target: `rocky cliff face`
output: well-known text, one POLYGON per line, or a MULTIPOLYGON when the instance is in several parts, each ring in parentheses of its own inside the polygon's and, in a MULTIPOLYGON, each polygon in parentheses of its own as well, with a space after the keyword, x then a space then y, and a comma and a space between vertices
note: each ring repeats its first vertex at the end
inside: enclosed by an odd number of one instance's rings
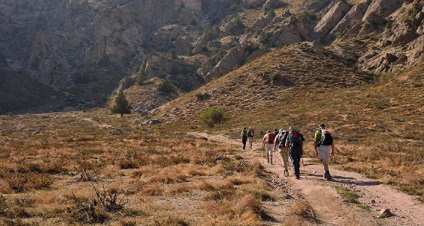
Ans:
MULTIPOLYGON (((364 2, 339 0, 302 0, 301 5, 291 1, 273 0, 239 0, 235 1, 219 0, 122 0, 116 1, 94 0, 2 0, 0 4, 0 52, 4 55, 8 67, 66 94, 70 105, 83 107, 97 105, 105 101, 123 78, 143 76, 149 79, 169 80, 180 92, 186 92, 227 73, 263 54, 279 47, 305 41, 320 41, 337 56, 362 69, 373 72, 387 72, 412 66, 423 58, 423 2, 419 0, 376 0, 364 2)), ((135 105, 144 105, 142 98, 135 105)), ((148 89, 142 85, 138 89, 148 89)))

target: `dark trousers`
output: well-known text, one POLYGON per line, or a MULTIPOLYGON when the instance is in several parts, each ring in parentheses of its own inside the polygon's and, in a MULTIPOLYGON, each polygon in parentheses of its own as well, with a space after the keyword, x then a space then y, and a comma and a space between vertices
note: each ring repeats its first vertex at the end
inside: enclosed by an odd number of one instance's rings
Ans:
POLYGON ((243 149, 245 149, 247 141, 247 136, 243 136, 242 139, 243 149))
POLYGON ((295 175, 300 175, 300 162, 303 152, 303 151, 302 147, 290 147, 290 155, 294 169, 295 175))

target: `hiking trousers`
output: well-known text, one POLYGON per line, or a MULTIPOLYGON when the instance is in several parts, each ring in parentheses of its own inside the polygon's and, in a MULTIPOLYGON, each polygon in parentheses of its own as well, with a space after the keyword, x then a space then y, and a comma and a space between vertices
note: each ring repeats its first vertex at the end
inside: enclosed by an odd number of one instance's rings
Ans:
POLYGON ((290 147, 290 155, 294 169, 295 175, 298 176, 300 175, 300 162, 303 152, 303 151, 302 147, 290 147))
POLYGON ((243 150, 245 149, 247 141, 247 136, 243 136, 242 138, 243 150))
POLYGON ((288 152, 286 148, 287 147, 281 147, 279 148, 280 150, 280 154, 282 158, 282 162, 284 169, 287 169, 288 165, 288 152))

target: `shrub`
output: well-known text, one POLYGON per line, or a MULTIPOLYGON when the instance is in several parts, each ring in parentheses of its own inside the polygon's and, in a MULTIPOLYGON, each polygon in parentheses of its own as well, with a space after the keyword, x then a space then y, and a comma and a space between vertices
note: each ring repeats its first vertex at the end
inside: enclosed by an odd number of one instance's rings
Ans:
POLYGON ((205 109, 199 116, 200 120, 206 123, 211 128, 218 124, 224 123, 228 118, 227 119, 227 114, 225 110, 221 108, 208 108, 210 109, 205 109))
POLYGON ((175 88, 169 81, 165 81, 161 83, 160 83, 158 87, 158 91, 162 94, 169 94, 173 92, 175 92, 175 88))

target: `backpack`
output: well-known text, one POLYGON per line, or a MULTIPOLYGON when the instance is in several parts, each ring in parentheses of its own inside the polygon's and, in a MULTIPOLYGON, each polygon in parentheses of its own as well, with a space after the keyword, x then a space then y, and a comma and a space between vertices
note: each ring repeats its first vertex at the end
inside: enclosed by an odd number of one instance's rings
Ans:
POLYGON ((294 130, 290 133, 289 137, 290 147, 301 147, 302 145, 302 137, 298 130, 294 130))
POLYGON ((280 147, 285 147, 285 145, 288 134, 289 133, 285 132, 279 135, 279 147, 282 148, 280 147))
POLYGON ((271 143, 271 145, 274 141, 274 137, 275 138, 273 133, 269 133, 268 135, 268 139, 266 141, 267 143, 271 143))
POLYGON ((241 135, 242 133, 243 138, 244 137, 247 135, 247 131, 246 130, 242 130, 241 135))
POLYGON ((332 145, 333 141, 333 138, 331 134, 328 130, 326 130, 322 132, 321 139, 321 145, 332 145))

